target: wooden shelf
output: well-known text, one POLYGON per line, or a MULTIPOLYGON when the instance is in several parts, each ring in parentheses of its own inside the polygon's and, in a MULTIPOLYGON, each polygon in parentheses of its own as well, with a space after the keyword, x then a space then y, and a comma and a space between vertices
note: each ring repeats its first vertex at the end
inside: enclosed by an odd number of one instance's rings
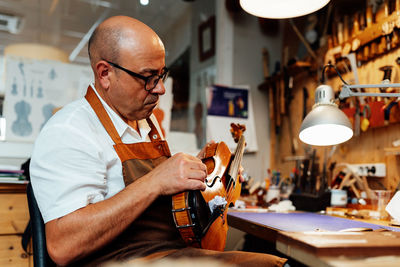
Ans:
POLYGON ((396 12, 396 11, 387 17, 380 20, 380 21, 373 24, 369 27, 366 28, 361 32, 343 44, 342 47, 346 47, 346 44, 351 46, 352 48, 354 42, 358 42, 360 47, 386 34, 390 34, 393 30, 400 15, 399 12, 396 12), (389 32, 384 32, 387 31, 389 32))
POLYGON ((328 50, 325 55, 324 64, 327 64, 329 60, 343 59, 347 55, 351 53, 357 52, 357 61, 364 63, 371 60, 388 53, 389 51, 394 49, 400 45, 400 41, 398 38, 400 28, 397 22, 400 18, 400 11, 394 11, 393 13, 359 32, 357 35, 349 37, 349 39, 328 50), (387 36, 391 38, 394 32, 396 32, 396 42, 390 42, 390 50, 387 50, 386 45, 386 41, 377 43, 376 41, 387 36), (365 58, 364 51, 360 51, 366 46, 368 46, 373 43, 368 49, 368 58, 365 58))
POLYGON ((0 183, 0 193, 26 193, 26 188, 27 184, 18 184, 4 183, 0 183))
MULTIPOLYGON (((313 65, 309 62, 305 61, 297 61, 296 63, 292 64, 287 67, 287 71, 289 76, 295 76, 300 73, 306 70, 311 69, 313 65)), ((259 90, 264 91, 268 91, 268 90, 272 85, 272 84, 277 82, 284 78, 284 74, 281 70, 279 73, 268 77, 266 79, 263 83, 258 86, 259 90)))
POLYGON ((400 155, 400 147, 394 147, 390 148, 384 148, 385 154, 388 155, 400 155))

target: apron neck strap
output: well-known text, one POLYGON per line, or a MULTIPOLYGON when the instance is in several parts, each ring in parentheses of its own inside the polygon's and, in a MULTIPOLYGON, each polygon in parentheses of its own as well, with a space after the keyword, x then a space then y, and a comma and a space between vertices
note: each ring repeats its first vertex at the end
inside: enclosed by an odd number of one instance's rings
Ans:
POLYGON ((91 86, 89 86, 86 93, 85 97, 86 99, 89 103, 94 111, 107 132, 114 142, 116 144, 122 143, 122 141, 115 127, 107 113, 100 100, 94 91, 91 86))
MULTIPOLYGON (((86 93, 85 98, 89 103, 99 119, 105 129, 116 145, 117 144, 121 144, 122 142, 121 138, 118 133, 115 127, 107 113, 103 105, 91 86, 89 86, 86 93)), ((151 141, 160 141, 161 137, 157 129, 151 119, 147 118, 146 120, 149 125, 151 129, 149 134, 151 141)))
POLYGON ((151 129, 151 130, 148 135, 150 136, 151 141, 162 141, 161 136, 153 122, 150 118, 150 117, 146 119, 146 120, 149 125, 151 129))

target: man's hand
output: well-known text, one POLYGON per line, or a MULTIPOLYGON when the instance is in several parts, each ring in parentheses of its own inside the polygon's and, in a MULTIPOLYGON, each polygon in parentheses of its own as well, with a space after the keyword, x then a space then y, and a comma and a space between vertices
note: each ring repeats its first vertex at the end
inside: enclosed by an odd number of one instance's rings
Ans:
POLYGON ((206 165, 198 158, 185 153, 178 153, 173 156, 159 165, 150 173, 151 179, 154 183, 153 185, 159 187, 161 195, 171 195, 180 192, 190 190, 205 190, 206 186, 204 182, 207 175, 206 165))
MULTIPOLYGON (((206 144, 197 155, 197 158, 202 159, 206 156, 205 155, 207 147, 211 145, 211 144, 215 144, 215 142, 216 141, 212 140, 206 144)), ((239 179, 240 183, 244 182, 244 176, 243 178, 242 174, 244 170, 245 169, 241 166, 240 165, 238 176, 239 174, 239 179)))
POLYGON ((239 175, 239 179, 240 183, 243 183, 245 181, 243 176, 242 175, 242 174, 244 170, 243 166, 240 166, 239 170, 239 174, 237 175, 239 175))

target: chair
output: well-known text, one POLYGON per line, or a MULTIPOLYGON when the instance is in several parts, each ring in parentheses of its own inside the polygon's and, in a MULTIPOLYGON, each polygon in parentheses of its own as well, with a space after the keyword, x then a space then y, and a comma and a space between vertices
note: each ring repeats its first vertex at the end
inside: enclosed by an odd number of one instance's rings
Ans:
POLYGON ((35 267, 51 267, 56 265, 51 259, 48 254, 46 244, 45 230, 45 226, 42 217, 35 198, 31 183, 27 184, 27 196, 29 209, 31 229, 32 229, 32 236, 33 258, 35 267))

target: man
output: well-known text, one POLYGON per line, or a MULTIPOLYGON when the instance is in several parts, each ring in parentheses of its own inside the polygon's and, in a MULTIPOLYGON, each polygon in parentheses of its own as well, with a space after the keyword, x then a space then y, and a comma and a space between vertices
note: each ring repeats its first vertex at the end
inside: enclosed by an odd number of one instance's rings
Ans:
POLYGON ((240 263, 269 261, 281 265, 285 260, 273 256, 260 254, 248 254, 241 252, 222 253, 198 249, 186 248, 173 223, 171 212, 171 195, 188 190, 205 190, 206 167, 199 158, 181 153, 171 156, 152 112, 158 102, 159 96, 165 93, 164 82, 168 71, 165 66, 165 52, 163 44, 155 32, 141 22, 129 17, 117 16, 105 20, 95 31, 89 41, 89 55, 96 82, 89 87, 85 98, 71 103, 55 114, 43 129, 36 141, 31 164, 31 177, 33 189, 46 225, 46 238, 49 255, 58 265, 96 265, 104 261, 143 257, 213 256, 228 261, 235 260, 240 263))

